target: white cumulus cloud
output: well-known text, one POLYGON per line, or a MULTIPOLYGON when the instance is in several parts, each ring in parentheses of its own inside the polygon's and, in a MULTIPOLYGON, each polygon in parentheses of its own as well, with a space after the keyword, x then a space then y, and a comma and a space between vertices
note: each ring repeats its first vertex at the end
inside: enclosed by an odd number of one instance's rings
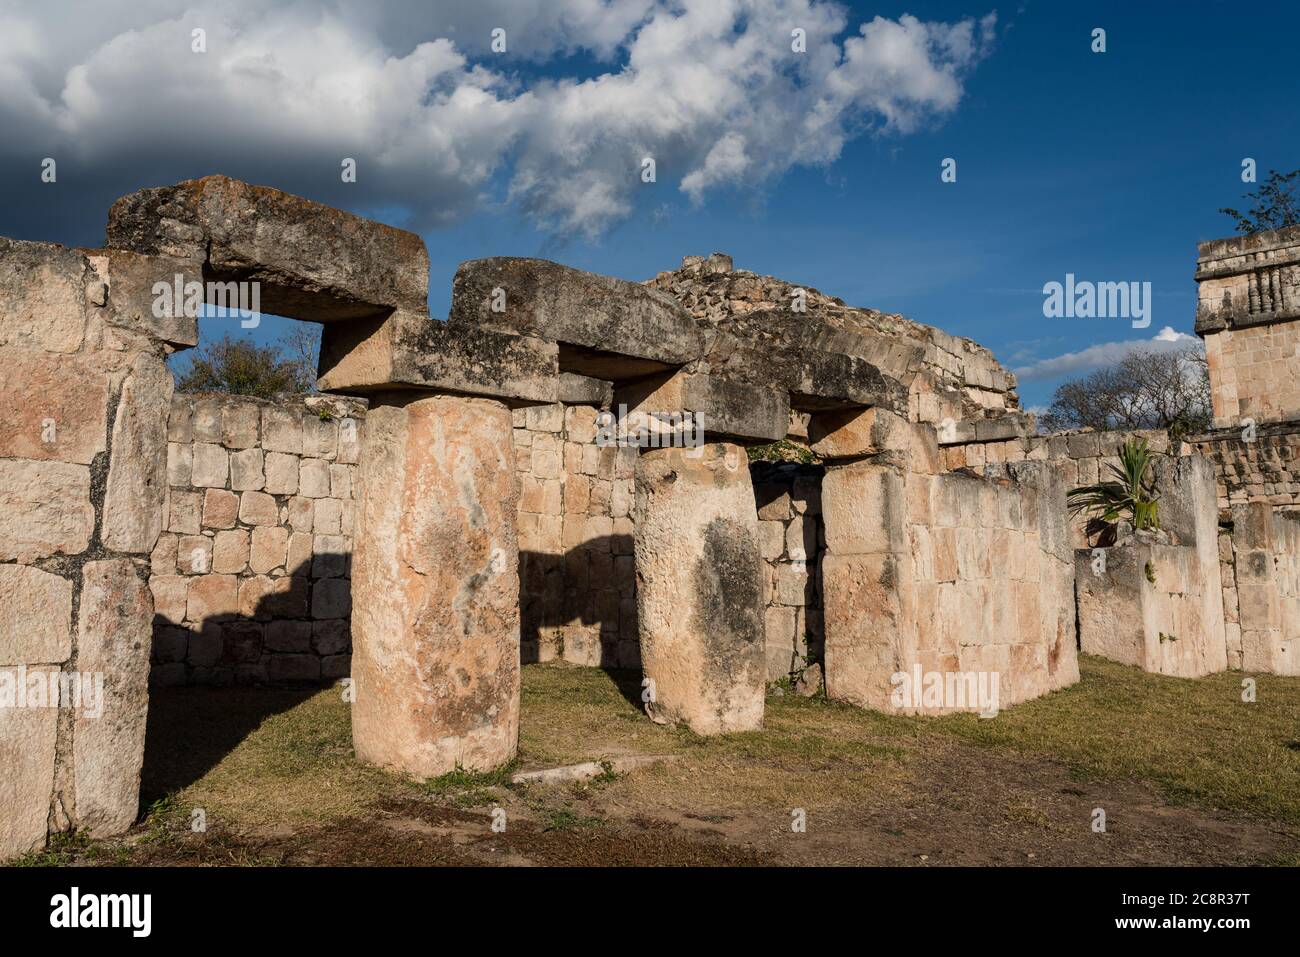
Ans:
POLYGON ((664 194, 648 198, 640 175, 644 158, 654 158, 658 182, 700 204, 720 186, 763 186, 796 165, 833 163, 849 138, 867 133, 907 134, 956 110, 969 73, 990 50, 996 23, 993 15, 950 23, 925 22, 909 15, 851 25, 842 7, 819 0, 502 0, 358 4, 335 0, 194 0, 186 5, 150 0, 103 0, 92 5, 53 0, 42 4, 0 5, 0 164, 34 164, 46 155, 154 186, 165 176, 223 171, 337 201, 342 157, 356 158, 359 178, 352 194, 373 205, 400 206, 416 225, 449 221, 505 199, 546 230, 594 237, 631 214, 643 199, 662 209, 664 194), (806 53, 791 51, 791 31, 806 31, 806 53), (506 53, 490 50, 494 29, 505 30, 506 53), (191 50, 195 29, 205 31, 206 53, 191 50))
POLYGON ((1154 352, 1173 351, 1201 345, 1198 337, 1178 331, 1166 325, 1153 338, 1108 342, 1095 344, 1084 349, 1049 358, 1041 359, 1013 370, 1019 381, 1026 382, 1051 379, 1088 372, 1117 364, 1136 349, 1143 349, 1154 352))

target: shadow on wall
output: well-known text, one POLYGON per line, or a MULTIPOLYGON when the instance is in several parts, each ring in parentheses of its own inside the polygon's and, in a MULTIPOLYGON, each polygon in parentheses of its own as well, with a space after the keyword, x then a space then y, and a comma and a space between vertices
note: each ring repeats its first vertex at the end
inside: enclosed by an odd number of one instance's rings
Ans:
POLYGON ((521 663, 528 664, 559 658, 570 662, 600 667, 607 671, 640 671, 640 654, 636 610, 634 545, 631 535, 612 535, 595 537, 562 553, 520 552, 520 594, 521 663))
POLYGON ((319 553, 295 566, 289 574, 247 576, 218 574, 207 571, 193 576, 166 576, 169 581, 184 581, 185 624, 157 613, 154 620, 151 684, 156 687, 184 684, 245 685, 291 681, 328 682, 350 675, 351 635, 350 555, 346 553, 319 553))
POLYGON ((820 498, 826 467, 814 464, 756 461, 750 467, 757 507, 760 550, 768 577, 765 601, 765 620, 767 675, 769 682, 785 678, 797 681, 809 665, 824 663, 824 620, 820 566, 826 548, 820 498))
POLYGON ((238 608, 206 614, 193 625, 180 626, 160 615, 155 615, 151 697, 141 781, 141 810, 167 794, 193 783, 214 767, 268 717, 293 708, 326 686, 350 674, 350 579, 349 554, 321 554, 296 566, 290 574, 261 580, 208 574, 192 576, 189 587, 201 589, 190 608, 212 599, 215 608, 238 608), (240 685, 216 691, 175 681, 177 666, 201 671, 204 686, 240 685))

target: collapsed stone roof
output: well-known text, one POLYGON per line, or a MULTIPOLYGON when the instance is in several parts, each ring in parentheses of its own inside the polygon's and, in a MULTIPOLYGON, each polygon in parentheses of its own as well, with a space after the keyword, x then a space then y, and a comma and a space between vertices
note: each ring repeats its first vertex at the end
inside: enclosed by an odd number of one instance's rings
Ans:
POLYGON ((937 389, 963 390, 963 417, 993 417, 1019 408, 1015 376, 999 364, 990 350, 969 339, 951 335, 898 314, 847 305, 843 300, 807 286, 733 267, 731 257, 717 252, 707 257, 687 255, 678 269, 659 273, 645 285, 670 293, 695 317, 767 351, 800 346, 863 358, 913 391, 927 391, 917 377, 927 377, 937 389), (798 288, 803 290, 806 309, 802 314, 791 309, 798 288))
MULTIPOLYGON (((153 278, 183 273, 209 282, 256 281, 266 311, 323 323, 319 388, 361 396, 396 388, 491 396, 516 405, 558 401, 575 388, 633 407, 686 410, 707 416, 715 432, 751 442, 785 437, 798 415, 880 407, 915 421, 943 426, 942 442, 998 439, 1025 432, 1012 377, 983 347, 893 314, 853 308, 814 289, 734 268, 728 256, 688 257, 681 268, 642 284, 601 276, 540 259, 500 257, 463 262, 455 273, 448 322, 436 322, 427 314, 428 255, 420 237, 273 189, 215 176, 123 196, 110 209, 106 249, 95 253, 112 261, 113 283, 147 290, 153 278), (804 309, 793 308, 800 287, 804 309)), ((169 333, 168 341, 192 341, 192 327, 169 333)))

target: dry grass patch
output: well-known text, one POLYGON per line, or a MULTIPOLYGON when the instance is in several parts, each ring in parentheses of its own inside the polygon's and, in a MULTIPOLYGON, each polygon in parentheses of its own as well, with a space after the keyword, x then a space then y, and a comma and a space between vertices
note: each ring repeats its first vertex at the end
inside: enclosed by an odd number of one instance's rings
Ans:
POLYGON ((1300 824, 1300 678, 1256 675, 1257 701, 1242 702, 1243 673, 1231 672, 1190 679, 1153 675, 1103 659, 1082 656, 1080 682, 1072 687, 1017 706, 988 721, 969 715, 947 716, 929 722, 938 733, 988 746, 1042 754, 1064 762, 1082 777, 1135 779, 1152 784, 1172 801, 1243 812, 1300 824))

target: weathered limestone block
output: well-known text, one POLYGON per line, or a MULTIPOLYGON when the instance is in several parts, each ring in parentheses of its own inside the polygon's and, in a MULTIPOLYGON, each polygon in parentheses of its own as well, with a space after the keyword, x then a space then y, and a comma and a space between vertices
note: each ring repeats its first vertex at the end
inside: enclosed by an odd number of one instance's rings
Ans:
POLYGON ((105 424, 109 387, 108 378, 93 360, 79 357, 60 356, 14 348, 0 348, 0 407, 7 411, 0 421, 0 457, 38 460, 47 459, 88 465, 96 454, 105 449, 105 424))
POLYGON ((353 566, 353 736, 358 759, 428 778, 462 767, 484 771, 512 759, 517 747, 519 678, 519 590, 516 527, 517 497, 511 453, 511 417, 505 405, 489 400, 442 396, 379 403, 369 411, 361 463, 362 489, 353 566))
POLYGON ((84 675, 103 675, 102 714, 84 704, 74 715, 75 822, 78 828, 96 837, 124 832, 136 820, 148 705, 148 685, 153 605, 151 594, 134 563, 126 558, 89 562, 84 568, 79 614, 77 670, 84 675))
POLYGON ((66 579, 36 568, 11 564, 0 564, 0 666, 28 664, 59 664, 67 660, 71 653, 71 629, 72 585, 66 579))
POLYGON ((671 296, 640 284, 582 271, 539 259, 499 257, 462 262, 454 278, 449 321, 452 326, 494 329, 600 352, 604 355, 578 356, 565 369, 601 379, 620 379, 682 365, 700 356, 703 343, 701 331, 694 319, 671 296), (492 307, 503 300, 500 312, 492 307))
POLYGON ((643 450, 636 465, 635 545, 638 616, 644 674, 654 685, 648 712, 657 721, 685 723, 699 735, 760 728, 763 715, 765 678, 763 564, 759 551, 756 507, 745 450, 734 444, 708 443, 697 449, 666 448, 643 450))
POLYGON ((19 241, 0 237, 0 345, 67 354, 77 352, 84 340, 94 274, 85 257, 75 251, 54 244, 19 241))
POLYGON ((884 408, 842 410, 813 414, 809 424, 810 447, 816 454, 829 459, 851 458, 888 453, 899 455, 910 471, 932 474, 941 470, 936 434, 930 425, 909 422, 884 408))
POLYGON ((1292 512, 1274 508, 1265 503, 1249 503, 1232 507, 1231 556, 1235 573, 1236 593, 1240 632, 1241 666, 1242 670, 1300 676, 1300 522, 1292 512))
POLYGON ((613 386, 611 382, 567 372, 560 374, 557 383, 557 401, 570 405, 590 406, 597 409, 608 408, 613 400, 613 386))
POLYGON ((105 316, 110 325, 136 332, 183 348, 196 345, 198 340, 198 321, 196 315, 187 315, 185 308, 176 308, 177 303, 167 302, 167 308, 155 310, 156 293, 154 287, 156 283, 165 283, 169 289, 175 290, 177 276, 181 276, 181 285, 204 280, 202 257, 187 259, 168 256, 144 255, 126 250, 108 249, 82 250, 98 276, 108 286, 105 316))
POLYGON ((108 213, 107 244, 113 248, 206 262, 205 278, 261 282, 261 307, 268 313, 319 322, 363 318, 388 307, 422 310, 427 307, 429 261, 424 244, 417 235, 267 187, 255 186, 222 176, 211 176, 166 187, 142 190, 117 200, 108 213))
POLYGON ((200 442, 193 445, 191 481, 194 486, 209 488, 223 488, 227 483, 229 468, 229 453, 221 445, 200 442))
POLYGON ((122 388, 113 429, 112 450, 104 502, 103 543, 114 551, 142 553, 151 551, 163 526, 163 507, 167 484, 167 424, 174 384, 173 376, 158 356, 143 354, 136 358, 122 388))
POLYGON ((642 428, 661 437, 683 434, 710 442, 732 439, 767 442, 783 438, 789 429, 790 408, 788 395, 783 392, 705 375, 677 372, 639 380, 615 391, 614 402, 620 409, 626 405, 627 414, 620 426, 629 432, 642 428))
POLYGON ((2 460, 0 464, 0 561, 30 562, 58 553, 77 555, 88 547, 94 523, 94 510, 90 501, 90 473, 87 466, 51 461, 2 460))
MULTIPOLYGON (((794 408, 810 412, 843 407, 846 402, 858 407, 881 406, 905 413, 907 409, 907 390, 901 382, 885 373, 869 360, 858 356, 815 347, 784 346, 770 338, 771 322, 790 321, 790 313, 772 311, 745 317, 762 330, 761 337, 752 332, 743 338, 726 330, 731 326, 713 332, 706 356, 711 372, 727 378, 786 391, 794 408)), ((807 325, 803 316, 794 316, 795 323, 807 325)))
POLYGON ((1218 540, 1218 509, 1213 466, 1200 455, 1162 458, 1155 463, 1155 480, 1160 493, 1161 532, 1131 534, 1109 549, 1079 549, 1075 560, 1080 649, 1154 672, 1192 678, 1227 669, 1228 658, 1218 540))
POLYGON ((399 310, 388 316, 326 327, 322 335, 319 388, 337 392, 366 394, 411 387, 441 392, 552 403, 557 399, 558 350, 555 344, 532 337, 433 320, 427 314, 399 310))
MULTIPOLYGON (((17 707, 7 701, 0 709, 0 803, 0 860, 28 853, 44 846, 54 782, 58 708, 17 707)), ((53 667, 4 668, 0 669, 0 697, 16 693, 20 682, 33 680, 42 682, 48 687, 49 675, 59 669, 53 667)))

